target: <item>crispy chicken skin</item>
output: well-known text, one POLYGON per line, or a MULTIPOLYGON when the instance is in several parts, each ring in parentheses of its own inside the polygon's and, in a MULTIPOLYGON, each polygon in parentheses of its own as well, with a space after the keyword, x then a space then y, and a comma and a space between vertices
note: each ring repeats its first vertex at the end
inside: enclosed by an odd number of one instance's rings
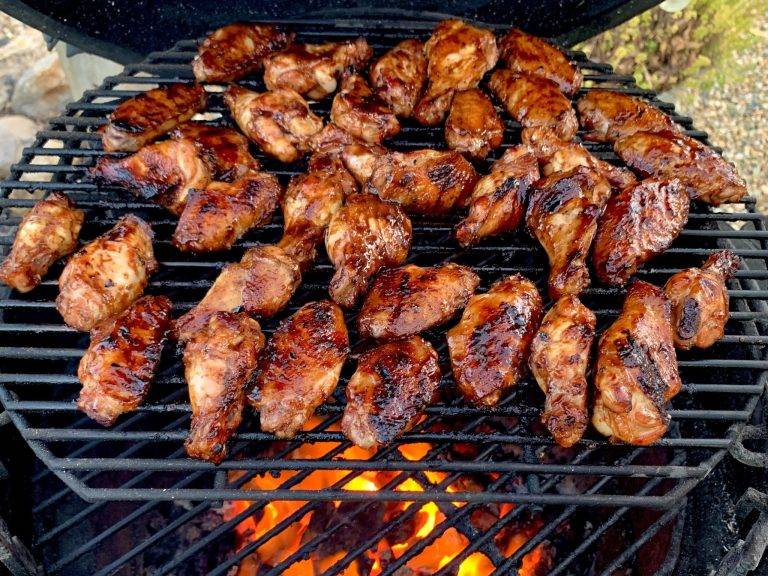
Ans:
POLYGON ((625 168, 616 166, 594 156, 580 143, 563 141, 549 128, 534 127, 522 129, 522 141, 530 146, 540 163, 542 175, 547 176, 560 172, 566 172, 579 166, 584 166, 601 174, 611 185, 614 190, 620 190, 637 182, 637 180, 632 172, 625 168))
POLYGON ((486 72, 494 67, 498 59, 498 50, 494 34, 488 30, 475 27, 458 20, 444 20, 437 25, 425 46, 425 52, 428 64, 427 69, 428 84, 423 95, 414 108, 413 117, 422 124, 433 126, 442 122, 450 107, 455 91, 476 87, 486 72))
POLYGON ((264 60, 264 81, 268 89, 273 90, 289 88, 314 100, 319 100, 336 91, 339 78, 346 69, 361 69, 370 59, 373 53, 371 48, 363 37, 352 41, 321 44, 295 44, 285 50, 271 55, 264 60))
POLYGON ((357 369, 346 386, 347 401, 342 421, 342 430, 346 437, 359 447, 368 449, 387 444, 411 428, 430 404, 437 398, 441 377, 437 353, 431 345, 419 336, 412 336, 406 339, 382 344, 362 354, 358 361, 357 369))
POLYGON ((108 121, 102 132, 102 143, 104 150, 133 152, 191 118, 194 114, 203 110, 206 105, 206 93, 199 84, 184 84, 180 83, 149 90, 123 102, 108 116, 108 121))
POLYGON ((376 160, 388 153, 387 149, 379 144, 367 143, 354 137, 331 122, 313 137, 311 145, 313 150, 316 154, 328 154, 342 159, 343 165, 361 186, 365 185, 370 177, 376 160))
POLYGON ((636 445, 649 445, 661 438, 667 430, 669 419, 665 404, 678 393, 682 385, 678 372, 671 325, 671 305, 661 289, 641 281, 635 281, 630 287, 621 313, 617 319, 600 337, 597 356, 595 382, 596 393, 592 422, 597 431, 613 440, 636 445))
POLYGON ((492 166, 490 173, 478 180, 470 198, 470 207, 468 216, 458 224, 455 233, 458 243, 463 247, 477 244, 482 238, 515 230, 524 216, 528 194, 532 183, 539 179, 539 172, 536 159, 529 147, 521 145, 509 148, 492 166))
POLYGON ((617 154, 627 165, 642 177, 678 178, 690 197, 714 205, 718 205, 724 202, 739 202, 747 193, 746 183, 738 174, 734 165, 723 158, 710 148, 694 139, 674 131, 646 132, 640 131, 616 141, 614 147, 617 154))
POLYGON ((563 52, 543 39, 528 34, 518 29, 513 28, 499 40, 500 58, 506 67, 514 72, 520 72, 533 75, 540 76, 556 83, 561 91, 568 96, 573 96, 581 87, 583 80, 582 74, 576 66, 572 64, 563 52))
POLYGON ((728 249, 713 253, 700 268, 691 268, 680 271, 669 278, 664 288, 666 294, 672 304, 672 324, 675 346, 679 349, 688 350, 693 347, 707 348, 723 337, 726 324, 729 318, 729 299, 726 283, 737 272, 741 259, 728 249))
POLYGON ((234 312, 243 311, 250 315, 263 318, 272 316, 285 307, 301 281, 301 274, 298 264, 279 247, 269 245, 255 247, 246 251, 240 262, 226 265, 201 301, 193 308, 174 322, 173 336, 183 343, 204 326, 210 316, 217 311, 234 312))
POLYGON ((66 323, 77 330, 88 331, 107 318, 121 313, 141 295, 148 282, 149 276, 156 271, 158 265, 154 257, 152 244, 153 234, 149 224, 132 214, 120 218, 112 229, 85 246, 70 258, 59 279, 59 294, 56 300, 56 306, 66 323))
POLYGON ((541 244, 548 256, 550 267, 548 283, 548 293, 553 300, 567 294, 577 295, 591 283, 587 260, 592 242, 598 228, 598 222, 611 192, 610 184, 598 173, 586 167, 578 167, 564 173, 555 173, 538 181, 530 194, 526 221, 529 231, 541 244))
POLYGON ((474 404, 484 406, 495 406, 507 390, 515 386, 524 373, 531 344, 542 316, 542 301, 534 283, 520 275, 513 275, 496 281, 486 293, 472 296, 458 323, 447 332, 447 339, 455 383, 463 396, 474 404))
POLYGON ((342 312, 336 305, 328 301, 319 301, 305 304, 292 316, 279 325, 269 342, 260 362, 254 381, 255 385, 249 395, 249 403, 260 412, 261 430, 273 433, 280 438, 291 438, 304 426, 316 409, 336 388, 342 367, 349 352, 349 340, 342 312))
POLYGON ((370 72, 371 83, 379 97, 388 104, 391 109, 398 117, 410 117, 414 107, 422 93, 427 74, 427 61, 424 51, 424 45, 421 41, 414 39, 409 39, 401 42, 387 52, 372 65, 370 72))
POLYGON ((164 296, 144 296, 119 315, 106 319, 91 330, 90 344, 78 366, 78 378, 83 386, 77 401, 78 409, 103 426, 111 426, 120 415, 135 410, 146 398, 159 361, 171 320, 171 301, 164 296))
POLYGON ((588 387, 586 376, 592 344, 595 334, 596 318, 593 312, 584 306, 577 297, 568 295, 560 298, 546 314, 532 343, 529 364, 532 373, 546 397, 545 404, 541 419, 559 445, 566 448, 572 446, 581 439, 588 425, 588 387))
POLYGON ((394 113, 383 100, 375 94, 362 76, 358 74, 350 74, 343 79, 341 89, 334 97, 331 108, 330 117, 334 124, 360 140, 370 143, 378 143, 395 135, 400 131, 400 125, 394 113))
POLYGON ((198 147, 199 153, 208 166, 213 179, 218 181, 231 182, 243 176, 251 170, 260 170, 260 163, 250 155, 248 144, 248 139, 242 134, 233 129, 207 125, 196 122, 188 122, 176 128, 170 133, 170 137, 175 140, 190 139, 198 147))
POLYGON ((451 263, 432 267, 421 267, 414 265, 406 265, 398 268, 385 270, 377 276, 364 302, 357 319, 360 337, 366 338, 390 340, 420 333, 445 322, 466 305, 479 283, 479 277, 467 266, 451 263))
POLYGON ((199 253, 217 251, 229 249, 248 230, 269 223, 281 197, 281 190, 278 180, 274 175, 264 172, 251 171, 233 183, 221 182, 212 182, 203 190, 191 190, 188 199, 172 238, 173 243, 179 250, 199 253))
POLYGON ((384 201, 372 194, 358 193, 347 198, 345 205, 333 215, 326 231, 325 244, 328 256, 336 270, 329 286, 330 297, 338 304, 346 308, 352 307, 367 290, 374 275, 384 267, 398 266, 404 262, 411 246, 412 230, 411 221, 397 204, 384 201))
POLYGON ((210 170, 199 154, 199 150, 193 141, 189 139, 169 140, 145 146, 133 155, 119 159, 104 157, 97 162, 91 173, 95 181, 101 185, 117 186, 131 192, 138 197, 155 203, 167 209, 176 216, 180 215, 185 205, 190 189, 204 189, 211 180, 210 170))
POLYGON ((577 108, 581 125, 585 132, 584 139, 601 142, 612 142, 620 138, 634 133, 638 131, 647 131, 676 130, 676 126, 671 118, 643 99, 622 93, 606 90, 591 90, 578 101, 577 108))
POLYGON ((230 82, 240 79, 261 69, 263 58, 288 46, 292 40, 292 35, 281 31, 272 25, 252 23, 234 23, 218 29, 204 39, 198 47, 198 55, 192 60, 192 67, 195 78, 202 82, 230 82))
POLYGON ((369 191, 377 194, 383 199, 398 202, 407 212, 426 216, 447 214, 457 208, 465 207, 479 176, 474 168, 460 153, 453 151, 440 151, 425 149, 404 153, 392 152, 377 159, 374 163, 372 172, 366 186, 369 191))
POLYGON ((80 230, 84 219, 84 212, 76 208, 74 202, 61 192, 52 192, 49 196, 35 204, 24 216, 19 224, 11 250, 0 266, 0 281, 23 293, 29 292, 38 285, 53 263, 72 252, 76 249, 80 230))
POLYGON ((258 323, 243 313, 217 312, 190 339, 184 349, 183 360, 192 411, 190 432, 185 444, 186 453, 191 457, 219 464, 227 456, 227 443, 241 423, 247 384, 256 368, 259 355, 264 347, 265 339, 258 323))
POLYGON ((689 210, 689 198, 678 180, 647 179, 614 195, 609 201, 599 223, 593 249, 593 263, 596 275, 601 282, 614 286, 623 286, 642 264, 665 251, 679 235, 687 222, 689 210))
POLYGON ((492 75, 488 86, 505 107, 509 114, 525 128, 536 127, 550 128, 561 140, 569 141, 574 137, 578 129, 578 123, 570 100, 561 93, 556 83, 543 77, 499 68, 492 75))
POLYGON ((474 88, 468 90, 460 91, 455 94, 445 126, 445 138, 449 148, 465 154, 474 159, 483 159, 493 150, 500 146, 503 139, 504 125, 490 100, 481 90, 474 88))

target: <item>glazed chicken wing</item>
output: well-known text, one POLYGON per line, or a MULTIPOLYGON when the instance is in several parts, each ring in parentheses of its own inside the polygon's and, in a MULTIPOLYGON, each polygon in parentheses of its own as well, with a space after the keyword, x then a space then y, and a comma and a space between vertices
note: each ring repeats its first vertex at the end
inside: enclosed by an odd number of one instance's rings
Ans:
POLYGON ((469 267, 450 263, 432 267, 421 267, 414 265, 406 265, 399 268, 385 270, 378 275, 358 315, 358 328, 360 337, 387 340, 417 334, 448 321, 455 313, 466 305, 481 280, 469 267))
POLYGON ((689 199, 678 180, 647 179, 616 194, 609 201, 599 223, 593 250, 593 263, 596 274, 601 282, 615 286, 623 286, 641 265, 665 251, 682 231, 688 219, 689 199))
POLYGON ((267 57, 264 61, 264 81, 268 89, 273 90, 288 88, 317 101, 318 100, 336 91, 339 78, 346 69, 361 69, 372 56, 372 50, 364 38, 358 38, 354 41, 320 44, 295 44, 287 49, 267 57))
POLYGON ((590 284, 590 276, 586 261, 598 226, 598 220, 611 193, 610 185, 602 176, 588 168, 580 167, 564 173, 556 173, 537 182, 531 192, 526 220, 528 228, 533 236, 537 238, 547 253, 550 265, 548 286, 550 298, 556 299, 566 294, 577 295, 590 284))
POLYGON ((53 263, 74 251, 77 246, 78 238, 84 218, 84 212, 76 208, 74 202, 63 193, 53 192, 49 196, 35 204, 24 216, 19 224, 11 250, 0 266, 0 281, 23 293, 31 291, 38 285, 53 263))
POLYGON ((292 35, 278 30, 274 25, 251 23, 235 23, 220 28, 205 38, 198 48, 198 54, 191 63, 195 78, 202 82, 230 82, 240 79, 261 69, 263 58, 286 47, 292 42, 292 35))
POLYGON ((305 425, 316 409, 336 388, 344 362, 349 352, 349 340, 342 312, 337 306, 327 300, 305 304, 292 316, 279 325, 269 342, 260 362, 254 385, 248 400, 254 408, 260 411, 261 430, 271 432, 280 438, 291 438, 305 425))
POLYGON ((487 293, 476 295, 471 298, 458 324, 448 331, 447 339, 455 383, 464 397, 476 405, 495 406, 505 392, 517 384, 524 373, 530 347, 542 316, 542 300, 534 284, 521 275, 512 275, 493 284, 487 293))
POLYGON ((211 173, 212 178, 218 181, 231 182, 243 176, 251 170, 260 170, 260 163, 250 155, 248 144, 248 139, 236 130, 194 122, 188 122, 174 129, 170 134, 171 138, 175 140, 191 140, 198 148, 200 155, 207 165, 211 173))
POLYGON ((193 190, 188 194, 188 199, 172 238, 173 245, 182 251, 207 252, 229 249, 238 239, 250 229, 270 222, 281 194, 281 189, 277 179, 274 175, 264 172, 251 171, 233 183, 221 182, 212 182, 203 190, 193 190))
POLYGON ((91 172, 94 179, 98 184, 116 186, 131 192, 140 198, 151 201, 167 209, 176 216, 180 215, 185 205, 190 189, 204 189, 211 180, 211 174, 206 164, 200 157, 198 148, 191 139, 169 140, 145 146, 134 154, 125 158, 117 159, 104 157, 99 160, 91 172))
POLYGON ((617 92, 606 90, 591 90, 577 102, 577 108, 581 125, 586 132, 584 138, 588 140, 603 142, 612 142, 620 138, 634 133, 638 131, 646 131, 677 130, 676 126, 671 118, 649 103, 641 98, 617 92))
POLYGON ((468 216, 457 226, 455 234, 457 240, 463 248, 478 243, 482 238, 515 230, 524 215, 526 202, 532 183, 539 179, 538 165, 535 157, 527 146, 516 146, 506 150, 502 157, 495 161, 489 174, 481 178, 476 184, 470 198, 470 207, 468 216))
POLYGON ((313 137, 311 146, 316 155, 329 155, 341 159, 346 169, 362 187, 370 177, 376 160, 389 152, 386 148, 378 144, 364 142, 343 130, 331 122, 324 127, 320 132, 313 137))
POLYGON ((411 221, 397 204, 384 201, 372 194, 358 193, 349 197, 344 205, 332 218, 326 231, 325 246, 329 257, 336 270, 329 286, 329 292, 333 301, 346 308, 354 306, 360 297, 365 294, 374 275, 384 267, 399 266, 407 258, 411 243, 412 231, 411 221))
POLYGON ((56 306, 66 323, 77 330, 88 331, 107 318, 121 313, 141 295, 148 282, 148 277, 158 269, 152 248, 153 233, 148 224, 136 216, 130 214, 121 218, 113 228, 84 247, 70 258, 59 279, 59 294, 56 300, 56 306))
POLYGON ((595 332, 596 316, 574 296, 564 296, 547 312, 532 343, 529 364, 532 373, 546 397, 545 404, 541 419, 559 445, 565 447, 572 446, 581 439, 588 425, 588 389, 586 373, 595 332))
POLYGON ((342 421, 342 431, 357 446, 368 449, 387 444, 408 430, 416 423, 423 412, 437 397, 441 378, 437 354, 433 347, 418 335, 405 339, 383 344, 362 354, 358 361, 357 369, 346 386, 347 401, 342 421))
POLYGON ((592 421, 598 432, 615 440, 637 445, 649 445, 661 438, 667 430, 669 419, 665 404, 678 393, 682 385, 679 375, 672 334, 670 303, 661 289, 641 281, 635 281, 630 287, 620 316, 602 335, 599 341, 595 380, 596 393, 592 421))
POLYGON ((105 151, 137 151, 143 146, 169 131, 179 124, 188 120, 206 107, 206 93, 199 84, 172 84, 144 92, 119 104, 108 117, 108 121, 102 132, 102 144, 105 151))
POLYGON ((171 301, 162 296, 144 296, 119 315, 105 320, 92 329, 90 344, 78 366, 78 378, 83 386, 77 401, 78 409, 103 426, 111 426, 120 415, 135 410, 146 398, 160 358, 165 338, 171 322, 171 301))
POLYGON ((455 94, 445 126, 445 138, 449 148, 465 154, 474 159, 483 159, 493 150, 500 146, 503 139, 504 125, 491 102, 485 94, 478 89, 469 89, 455 94))
POLYGON ((574 137, 578 129, 576 115, 568 98, 562 94, 554 82, 543 77, 520 73, 505 69, 499 69, 494 72, 489 82, 488 86, 505 107, 509 114, 525 128, 534 127, 550 128, 561 140, 569 141, 574 137))
POLYGON ((363 76, 356 74, 350 74, 344 78, 340 90, 333 99, 330 116, 335 125, 346 131, 354 137, 369 143, 378 143, 395 135, 400 131, 400 125, 393 111, 369 87, 363 76))
POLYGON ((582 74, 575 65, 571 63, 565 54, 560 50, 544 40, 526 33, 521 30, 513 28, 499 40, 500 58, 508 69, 532 75, 540 76, 556 83, 561 91, 567 95, 572 96, 580 89, 583 81, 582 74))
POLYGON ((427 74, 427 62, 424 52, 424 44, 420 41, 413 39, 409 39, 401 42, 382 56, 371 68, 370 75, 371 83, 379 97, 386 102, 396 115, 402 117, 409 117, 422 92, 427 74))
POLYGON ((726 202, 739 202, 747 193, 745 181, 739 176, 734 165, 723 158, 710 148, 694 139, 674 131, 648 132, 640 131, 616 141, 614 147, 617 154, 627 165, 641 176, 671 179, 678 178, 690 198, 716 205, 726 202))
POLYGON ((723 337, 726 324, 729 318, 729 299, 726 282, 736 273, 741 259, 729 250, 722 250, 711 255, 701 268, 689 268, 675 274, 665 284, 664 290, 672 305, 672 324, 675 346, 679 349, 688 350, 693 347, 707 348, 723 337))
POLYGON ((379 195, 383 199, 398 202, 407 212, 422 215, 442 215, 461 207, 465 207, 468 199, 479 176, 471 164, 460 153, 453 151, 440 151, 425 149, 405 153, 393 152, 379 158, 374 163, 372 172, 367 184, 368 190, 379 195))
POLYGON ((259 355, 264 346, 265 339, 258 323, 243 313, 216 312, 201 329, 194 334, 185 346, 183 360, 192 411, 190 432, 185 444, 186 452, 190 457, 209 461, 218 464, 227 456, 227 443, 241 423, 247 384, 256 368, 259 355))

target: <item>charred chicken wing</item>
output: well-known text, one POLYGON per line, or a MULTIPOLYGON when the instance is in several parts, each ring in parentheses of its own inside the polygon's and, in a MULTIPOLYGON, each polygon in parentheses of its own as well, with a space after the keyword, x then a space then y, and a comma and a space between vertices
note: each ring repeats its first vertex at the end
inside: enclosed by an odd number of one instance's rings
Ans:
POLYGON ((0 266, 0 281, 21 292, 29 292, 38 285, 53 263, 74 251, 77 246, 79 233, 84 219, 84 212, 76 208, 74 202, 63 193, 53 192, 46 198, 36 203, 34 207, 25 214, 19 225, 11 250, 0 266))
POLYGON ((189 122, 178 127, 170 133, 171 138, 175 140, 187 139, 193 141, 198 148, 200 155, 208 166, 213 179, 218 181, 231 182, 243 176, 249 171, 260 169, 259 162, 251 156, 248 146, 248 139, 236 130, 194 122, 189 122))
POLYGON ((513 275, 496 282, 487 293, 472 296, 458 324, 448 331, 447 338, 454 378, 458 389, 467 400, 477 405, 492 406, 497 405, 504 392, 516 385, 523 375, 531 344, 541 319, 542 311, 542 301, 534 284, 520 275, 513 275))
POLYGON ((690 268, 674 274, 667 282, 664 289, 672 304, 672 324, 675 346, 679 349, 688 350, 693 347, 707 348, 723 337, 726 324, 729 318, 729 299, 726 283, 737 271, 740 261, 739 257, 729 250, 722 250, 711 255, 701 268, 690 268))
POLYGON ((369 143, 378 143, 395 135, 400 131, 400 125, 393 111, 370 88, 362 75, 352 74, 344 78, 340 90, 333 99, 330 116, 335 125, 357 138, 369 143))
POLYGON ((427 62, 424 52, 424 43, 414 39, 409 39, 401 42, 382 56, 371 68, 370 75, 371 82, 379 97, 386 102, 396 115, 402 117, 409 117, 412 113, 414 107, 422 93, 427 73, 427 62))
POLYGON ((316 409, 336 388, 342 368, 349 350, 349 340, 342 312, 337 306, 327 300, 305 304, 292 316, 280 324, 269 342, 260 362, 258 371, 255 377, 255 385, 249 396, 250 404, 260 412, 261 429, 272 433, 281 438, 291 438, 305 425, 316 409))
POLYGON ((103 426, 112 426, 119 415, 135 410, 146 398, 160 358, 165 338, 171 322, 171 301, 161 296, 144 296, 119 315, 105 320, 92 329, 90 345, 79 363, 78 378, 83 386, 77 402, 78 408, 103 426))
POLYGON ((671 325, 671 305, 662 290, 645 282, 635 281, 630 287, 620 316, 602 335, 599 341, 595 380, 596 394, 592 422, 598 432, 615 440, 637 445, 649 445, 661 438, 668 428, 669 416, 665 407, 668 401, 678 393, 682 385, 678 372, 671 325))
POLYGON ((455 94, 445 126, 445 138, 449 148, 465 154, 472 158, 483 159, 493 150, 501 145, 503 137, 504 125, 491 102, 485 94, 478 89, 469 89, 455 94))
POLYGON ((622 93, 606 90, 591 90, 577 102, 577 108, 581 125, 586 132, 584 138, 588 140, 603 142, 612 142, 620 138, 634 133, 638 131, 647 131, 676 130, 676 126, 671 118, 643 99, 622 93))

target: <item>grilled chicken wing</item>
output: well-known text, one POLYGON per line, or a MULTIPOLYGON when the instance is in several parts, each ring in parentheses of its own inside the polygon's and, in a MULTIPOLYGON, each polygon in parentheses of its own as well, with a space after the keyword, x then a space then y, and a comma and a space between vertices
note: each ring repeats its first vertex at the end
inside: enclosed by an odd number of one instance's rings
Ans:
POLYGON ((183 360, 192 411, 190 432, 184 446, 189 456, 218 464, 226 457, 228 441, 241 423, 247 384, 256 367, 259 355, 264 346, 265 339, 258 323, 243 313, 216 312, 201 329, 194 334, 185 346, 183 360))
POLYGON ((77 401, 78 408, 103 426, 111 426, 120 415, 135 410, 146 398, 160 358, 165 338, 171 322, 171 301, 162 296, 144 296, 119 315, 105 320, 92 329, 90 344, 78 366, 78 378, 83 386, 77 401))
POLYGON ((570 141, 575 135, 578 129, 578 123, 569 99, 561 93, 556 83, 543 77, 502 69, 494 71, 488 84, 489 88, 503 104, 510 115, 525 128, 534 127, 543 127, 551 129, 560 139, 570 141))
POLYGON ((508 69, 517 72, 540 76, 556 83, 561 91, 567 95, 572 96, 580 89, 583 81, 583 76, 576 66, 572 64, 564 53, 554 46, 542 39, 513 28, 499 40, 500 58, 508 69))
POLYGON ((701 268, 689 268, 675 274, 665 284, 664 290, 672 305, 672 324, 675 347, 688 351, 691 347, 707 348, 723 337, 726 324, 729 318, 729 299, 726 282, 736 273, 741 259, 729 250, 722 250, 711 255, 701 268))
POLYGON ((84 219, 84 212, 76 208, 74 202, 63 193, 53 192, 46 198, 38 202, 24 216, 19 224, 11 250, 0 266, 0 281, 23 293, 31 291, 38 285, 53 263, 74 251, 77 246, 79 233, 84 219))
POLYGON ((337 88, 338 80, 346 69, 361 69, 372 56, 372 50, 364 38, 358 38, 354 41, 320 44, 295 44, 287 49, 267 57, 264 61, 264 81, 269 90, 289 88, 312 99, 318 100, 334 92, 337 88))
POLYGON ((372 172, 376 160, 389 152, 386 148, 378 144, 363 142, 331 122, 320 132, 313 137, 311 147, 316 154, 328 154, 342 159, 344 166, 361 186, 366 184, 372 172))
POLYGON ((428 63, 427 71, 428 83, 425 92, 414 108, 413 115, 420 123, 427 125, 436 125, 443 121, 452 101, 455 91, 476 87, 486 72, 494 67, 498 59, 498 50, 495 37, 491 31, 469 25, 459 20, 444 20, 437 25, 424 47, 428 63))
POLYGON ((344 78, 340 90, 333 99, 330 116, 333 123, 353 136, 369 143, 378 143, 395 135, 400 131, 400 125, 393 111, 370 88, 363 76, 356 74, 350 74, 344 78))
POLYGON ((257 93, 235 85, 230 85, 224 94, 224 102, 228 107, 235 121, 246 136, 257 145, 265 153, 287 163, 294 162, 310 149, 311 137, 323 128, 323 121, 311 111, 306 101, 296 92, 289 88, 277 89, 262 93, 257 93))
POLYGON ((359 359, 357 369, 346 386, 347 401, 342 421, 342 431, 355 445, 368 449, 387 444, 408 430, 416 423, 426 407, 436 399, 441 379, 437 353, 430 344, 417 335, 406 339, 383 344, 362 354, 359 359))
POLYGON ((615 286, 623 286, 642 264, 665 251, 678 236, 687 222, 689 210, 689 199, 678 180, 648 179, 623 190, 611 198, 599 223, 593 250, 593 263, 597 277, 604 283, 615 286))
POLYGON ((472 165, 460 153, 453 151, 439 151, 426 149, 404 153, 392 152, 377 159, 374 163, 372 172, 367 184, 368 190, 379 195, 383 199, 398 202, 407 212, 423 215, 439 215, 448 213, 457 208, 464 207, 479 177, 472 165))
POLYGON ((588 168, 579 167, 564 173, 556 173, 537 182, 530 196, 526 222, 531 234, 537 238, 547 253, 550 265, 548 286, 550 298, 556 299, 566 294, 577 295, 590 284, 590 276, 586 262, 598 225, 598 220, 611 193, 610 185, 600 174, 588 168))
POLYGON ((357 316, 360 337, 387 340, 417 334, 447 321, 460 309, 466 305, 479 283, 479 277, 468 267, 451 263, 427 268, 407 264, 399 268, 385 270, 378 275, 357 316))
POLYGON ((257 246, 246 251, 240 262, 226 265, 204 297, 196 306, 174 322, 174 336, 183 343, 204 326, 212 314, 218 311, 235 312, 244 311, 250 315, 264 318, 272 316, 282 309, 287 304, 301 280, 301 274, 298 264, 277 246, 257 246))
POLYGON ((202 82, 230 82, 240 79, 261 69, 263 58, 288 46, 292 40, 292 35, 278 30, 274 25, 251 23, 235 23, 220 28, 207 37, 198 48, 198 55, 192 60, 192 67, 195 78, 202 82))
POLYGON ((342 368, 349 350, 349 340, 342 312, 337 306, 327 300, 305 304, 292 316, 279 325, 269 342, 260 362, 253 389, 249 395, 249 403, 260 412, 261 429, 282 438, 291 438, 305 425, 316 409, 336 388, 342 368))
POLYGON ((343 207, 332 217, 326 232, 325 244, 328 255, 336 270, 329 286, 329 293, 335 302, 346 308, 352 307, 367 290, 374 275, 382 268, 401 265, 407 258, 411 243, 412 226, 410 220, 398 205, 383 201, 373 194, 359 193, 349 197, 343 207))
POLYGON ((620 316, 602 335, 599 341, 595 380, 596 394, 592 423, 600 433, 613 439, 636 445, 650 445, 666 433, 669 420, 665 407, 666 403, 679 392, 682 384, 679 376, 672 335, 670 303, 661 289, 641 281, 635 281, 630 287, 620 316))
POLYGON ((170 133, 170 137, 175 140, 182 140, 187 139, 193 141, 198 148, 200 155, 208 166, 213 179, 218 181, 231 182, 243 176, 251 170, 260 170, 260 163, 250 155, 248 144, 248 139, 236 130, 194 122, 188 122, 176 128, 170 133))
POLYGON ((109 317, 120 314, 141 295, 148 282, 148 277, 158 269, 152 248, 153 232, 147 223, 135 216, 130 214, 121 218, 113 228, 84 247, 70 258, 59 279, 60 292, 56 300, 56 307, 68 325, 78 330, 87 331, 109 317))
POLYGON ((131 192, 140 198, 154 202, 176 215, 180 215, 185 205, 190 189, 204 189, 211 180, 210 172, 206 164, 201 158, 197 147, 194 142, 188 139, 169 140, 145 146, 133 155, 119 159, 105 157, 100 159, 90 173, 98 184, 116 186, 131 192))
POLYGON ((584 138, 588 140, 603 142, 612 142, 620 138, 634 133, 638 131, 647 131, 676 130, 676 126, 671 118, 643 99, 625 94, 607 90, 591 90, 578 101, 577 108, 581 125, 586 132, 584 138))
POLYGON ((511 231, 516 228, 524 215, 527 198, 531 184, 540 178, 536 159, 528 146, 516 146, 506 150, 502 157, 495 161, 489 174, 481 178, 476 184, 470 198, 470 207, 468 216, 457 226, 455 236, 460 245, 464 247, 476 244, 482 238, 511 231))
POLYGON ((281 191, 278 180, 274 175, 264 172, 251 171, 233 183, 213 182, 203 190, 193 190, 188 194, 188 199, 172 238, 173 245, 183 251, 204 252, 224 250, 229 248, 244 234, 252 228, 269 223, 277 206, 281 191))
POLYGON ((617 191, 638 182, 633 173, 625 168, 616 166, 594 156, 582 145, 576 142, 566 142, 557 137, 551 129, 534 127, 522 129, 522 141, 533 149, 534 153, 540 162, 543 176, 548 176, 555 173, 565 172, 582 165, 601 174, 611 185, 617 191))
POLYGON ((144 92, 118 105, 108 117, 108 122, 102 132, 102 144, 105 151, 136 151, 146 144, 169 131, 179 124, 188 120, 196 113, 202 111, 206 105, 206 96, 202 86, 195 84, 173 84, 144 92))
POLYGON ((532 343, 529 364, 532 373, 546 397, 544 410, 541 419, 559 445, 565 447, 572 446, 581 439, 588 425, 588 388, 586 376, 591 348, 595 334, 596 316, 574 296, 564 296, 547 312, 532 343))
POLYGON ((627 165, 642 177, 673 178, 679 179, 690 198, 716 205, 726 202, 739 202, 747 193, 745 181, 739 176, 734 165, 726 160, 709 147, 689 137, 674 131, 648 132, 640 131, 616 141, 614 147, 617 154, 627 165))
POLYGON ((493 150, 500 146, 503 139, 504 125, 491 102, 485 94, 478 89, 469 89, 455 94, 445 126, 445 138, 449 148, 465 154, 472 158, 483 159, 493 150))
POLYGON ((401 42, 382 56, 371 68, 370 75, 371 83, 379 97, 386 102, 395 114, 402 117, 410 117, 414 107, 422 93, 427 74, 427 62, 424 52, 424 44, 420 41, 413 39, 409 39, 401 42))
POLYGON ((494 283, 487 293, 472 296, 458 324, 448 331, 447 338, 454 379, 459 390, 466 399, 477 405, 492 406, 497 405, 504 392, 516 385, 524 373, 530 347, 542 316, 542 300, 534 284, 521 275, 512 275, 494 283))

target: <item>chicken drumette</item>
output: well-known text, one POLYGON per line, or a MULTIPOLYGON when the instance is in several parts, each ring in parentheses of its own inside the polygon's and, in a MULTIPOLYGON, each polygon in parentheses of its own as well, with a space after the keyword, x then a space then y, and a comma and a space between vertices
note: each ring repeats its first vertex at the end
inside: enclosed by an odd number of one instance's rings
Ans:
POLYGON ((370 177, 377 159, 388 153, 387 149, 379 144, 367 143, 354 137, 331 122, 325 126, 323 130, 313 137, 311 147, 316 154, 327 155, 341 159, 345 167, 360 185, 364 186, 370 177))
POLYGON ((586 132, 584 138, 588 140, 603 142, 611 142, 638 131, 676 130, 676 126, 671 118, 643 99, 622 93, 606 90, 591 90, 577 102, 577 108, 581 125, 586 132))
POLYGON ((332 103, 330 117, 334 124, 354 137, 369 143, 378 143, 395 135, 400 131, 400 125, 393 111, 370 88, 363 76, 356 74, 350 74, 344 78, 340 90, 335 96, 332 103))
POLYGON ((401 42, 382 56, 371 68, 370 75, 371 82, 379 97, 387 103, 395 114, 402 117, 409 117, 422 92, 427 74, 427 62, 424 52, 424 43, 414 39, 409 39, 401 42))
POLYGON ((212 126, 196 122, 188 122, 176 128, 170 133, 170 137, 175 140, 191 140, 198 148, 200 156, 208 166, 213 179, 218 181, 231 182, 243 176, 251 170, 260 170, 260 163, 250 155, 248 144, 248 139, 242 134, 234 129, 212 126))
POLYGON ((474 159, 483 159, 493 150, 501 145, 503 137, 504 125, 491 102, 483 92, 476 88, 457 92, 454 97, 445 126, 445 138, 449 148, 465 154, 474 159))

